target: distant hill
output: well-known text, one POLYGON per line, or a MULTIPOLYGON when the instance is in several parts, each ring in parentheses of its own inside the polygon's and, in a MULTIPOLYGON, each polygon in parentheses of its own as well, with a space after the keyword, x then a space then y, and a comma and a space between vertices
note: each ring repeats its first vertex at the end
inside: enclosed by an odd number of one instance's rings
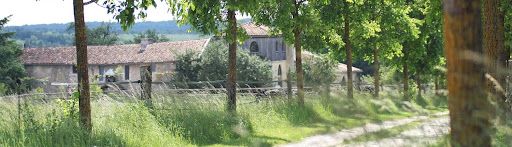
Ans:
MULTIPOLYGON (((73 32, 67 31, 70 23, 61 24, 40 24, 34 25, 12 26, 7 26, 1 29, 6 32, 16 32, 12 39, 18 40, 18 43, 25 45, 27 47, 40 47, 63 46, 68 46, 72 45, 74 39, 73 32)), ((186 31, 191 27, 189 25, 185 25, 178 27, 177 21, 159 21, 155 22, 151 21, 145 22, 138 22, 127 32, 122 31, 120 23, 113 23, 113 27, 115 32, 121 35, 121 40, 117 43, 122 44, 129 40, 136 34, 144 32, 148 30, 154 30, 158 34, 163 34, 173 40, 186 40, 204 38, 201 34, 194 32, 190 33, 186 31)), ((87 28, 95 28, 101 25, 102 22, 86 22, 87 28)), ((238 22, 245 23, 252 19, 243 19, 238 22)))
MULTIPOLYGON (((178 34, 187 33, 186 30, 190 28, 190 26, 184 25, 179 28, 176 21, 162 21, 154 22, 148 21, 146 22, 140 22, 135 24, 128 32, 130 34, 143 32, 149 29, 155 29, 157 33, 164 34, 178 34)), ((24 31, 47 32, 66 33, 70 33, 66 30, 70 23, 64 24, 40 24, 34 25, 12 26, 6 26, 4 29, 5 31, 16 32, 23 30, 24 31)), ((98 27, 103 22, 86 22, 87 27, 92 28, 98 27)), ((116 32, 121 34, 125 32, 121 28, 119 23, 113 23, 116 32)))
MULTIPOLYGON (((149 29, 153 29, 160 34, 190 34, 186 31, 191 27, 189 25, 185 25, 178 27, 178 23, 175 21, 148 21, 144 22, 139 22, 134 25, 132 29, 128 30, 128 34, 132 34, 139 33, 143 32, 149 29)), ((70 23, 64 23, 66 24, 59 23, 61 24, 40 24, 34 25, 12 26, 7 26, 3 28, 4 31, 11 32, 25 31, 44 32, 68 33, 71 33, 66 30, 70 23)), ((103 22, 86 22, 86 26, 90 28, 95 28, 99 26, 103 22)), ((121 29, 121 24, 116 22, 113 23, 116 32, 120 34, 126 33, 121 29)), ((239 22, 244 23, 251 21, 251 19, 249 18, 239 20, 239 22)), ((191 32, 193 35, 197 33, 191 32)))

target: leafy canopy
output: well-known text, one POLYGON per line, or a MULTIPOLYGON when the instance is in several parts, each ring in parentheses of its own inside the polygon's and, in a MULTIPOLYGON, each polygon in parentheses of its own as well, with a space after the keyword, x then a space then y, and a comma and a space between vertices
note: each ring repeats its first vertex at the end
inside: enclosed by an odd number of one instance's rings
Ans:
POLYGON ((0 91, 0 95, 9 94, 15 93, 18 90, 17 81, 23 79, 25 76, 26 72, 20 58, 23 52, 22 48, 18 45, 12 40, 10 38, 15 34, 11 32, 5 33, 1 30, 9 20, 10 15, 0 20, 0 91))

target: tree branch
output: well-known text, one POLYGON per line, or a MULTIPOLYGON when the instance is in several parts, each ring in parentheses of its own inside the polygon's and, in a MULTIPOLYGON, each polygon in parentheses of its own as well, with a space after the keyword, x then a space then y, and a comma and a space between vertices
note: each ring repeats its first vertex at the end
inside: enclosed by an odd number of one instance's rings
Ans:
POLYGON ((91 0, 87 2, 84 2, 84 6, 92 3, 96 3, 98 1, 96 0, 91 0))

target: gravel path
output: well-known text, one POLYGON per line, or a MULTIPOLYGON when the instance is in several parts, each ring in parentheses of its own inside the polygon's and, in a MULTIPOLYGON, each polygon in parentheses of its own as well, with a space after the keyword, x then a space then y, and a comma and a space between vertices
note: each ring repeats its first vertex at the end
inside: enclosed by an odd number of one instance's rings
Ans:
MULTIPOLYGON (((398 120, 386 121, 380 124, 367 124, 367 125, 346 130, 342 130, 336 133, 331 134, 317 135, 308 137, 304 139, 300 142, 283 145, 280 147, 315 147, 334 146, 339 145, 345 140, 349 140, 366 133, 379 131, 383 129, 387 129, 420 120, 428 119, 430 116, 417 116, 409 118, 398 120)), ((441 112, 441 113, 432 114, 436 116, 449 114, 447 112, 441 112)))
POLYGON ((434 119, 421 123, 416 127, 414 129, 402 132, 401 134, 394 137, 388 138, 383 139, 375 141, 362 142, 358 144, 348 145, 339 145, 342 146, 367 147, 387 147, 410 146, 425 146, 429 144, 433 144, 445 134, 449 133, 449 117, 438 118, 434 119))

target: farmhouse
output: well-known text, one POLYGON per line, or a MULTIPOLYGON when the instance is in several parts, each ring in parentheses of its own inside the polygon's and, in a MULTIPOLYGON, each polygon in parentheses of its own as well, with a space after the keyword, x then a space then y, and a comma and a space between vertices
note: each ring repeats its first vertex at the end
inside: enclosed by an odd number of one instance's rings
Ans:
MULTIPOLYGON (((124 81, 135 81, 140 80, 140 66, 151 66, 154 81, 169 81, 172 77, 173 70, 175 69, 176 53, 188 50, 193 50, 201 53, 210 40, 208 39, 152 43, 151 39, 143 39, 140 44, 117 45, 109 46, 88 46, 88 52, 89 74, 91 81, 95 81, 99 83, 105 82, 124 81)), ((76 50, 75 46, 68 46, 66 47, 52 47, 30 48, 24 49, 24 53, 21 57, 27 71, 28 76, 44 81, 58 83, 77 83, 76 56, 76 50)), ((51 85, 42 85, 40 84, 36 87, 42 87, 45 91, 54 92, 59 91, 59 86, 51 85)))
MULTIPOLYGON (((249 37, 246 41, 240 44, 240 47, 245 50, 249 51, 250 54, 259 56, 270 61, 271 62, 272 78, 275 81, 279 81, 286 80, 286 76, 289 71, 295 71, 295 63, 296 59, 294 46, 286 44, 282 38, 280 33, 272 35, 268 32, 271 30, 268 26, 258 25, 252 22, 247 23, 240 25, 246 32, 249 37)), ((340 82, 347 78, 346 74, 347 74, 346 64, 339 63, 338 69, 336 69, 336 73, 339 74, 340 79, 336 81, 340 82)), ((357 77, 357 73, 363 72, 360 69, 353 67, 353 78, 356 83, 357 77)), ((303 57, 311 55, 317 56, 307 51, 302 51, 302 55, 303 57)), ((222 38, 222 36, 215 36, 216 40, 222 38)), ((277 83, 281 86, 285 86, 285 83, 277 83)))

